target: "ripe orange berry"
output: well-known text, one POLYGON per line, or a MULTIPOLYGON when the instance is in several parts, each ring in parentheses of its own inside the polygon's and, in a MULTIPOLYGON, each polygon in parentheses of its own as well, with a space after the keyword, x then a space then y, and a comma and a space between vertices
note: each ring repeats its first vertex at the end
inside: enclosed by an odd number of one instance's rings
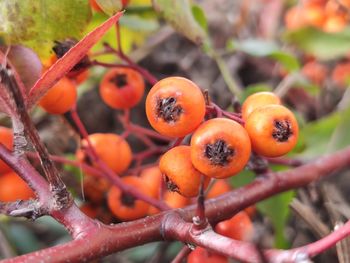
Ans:
POLYGON ((140 176, 140 178, 145 182, 143 183, 147 184, 149 189, 152 194, 152 197, 157 198, 159 198, 160 191, 163 178, 162 179, 162 174, 158 166, 155 166, 144 169, 141 173, 140 176))
MULTIPOLYGON (((167 191, 164 193, 163 200, 170 208, 174 208, 174 209, 178 208, 182 208, 190 204, 190 199, 183 196, 176 192, 168 191, 167 191)), ((148 212, 148 214, 153 215, 159 213, 160 211, 156 208, 152 206, 151 206, 148 212)))
POLYGON ((161 158, 159 163, 159 167, 161 171, 165 177, 166 183, 169 190, 177 192, 186 197, 193 197, 197 196, 199 191, 201 180, 201 176, 204 176, 204 184, 205 188, 206 188, 211 178, 206 177, 196 170, 192 164, 190 159, 191 151, 189 146, 178 146, 171 149, 164 154, 161 158))
POLYGON ((86 81, 89 76, 89 70, 85 70, 83 71, 74 77, 70 79, 73 81, 78 85, 86 81))
MULTIPOLYGON (((102 161, 112 170, 117 173, 121 173, 125 171, 129 166, 132 160, 132 152, 130 147, 127 141, 123 138, 115 134, 109 133, 97 133, 89 135, 89 139, 97 154, 102 161)), ((86 154, 79 149, 76 155, 78 160, 84 161, 86 158, 86 154)), ((86 148, 88 146, 88 142, 86 140, 82 140, 81 144, 82 148, 86 148)))
POLYGON ((328 74, 328 70, 326 66, 318 62, 314 61, 310 61, 305 64, 302 69, 302 74, 315 84, 320 85, 324 82, 328 74))
POLYGON ((97 208, 88 203, 86 203, 81 206, 80 205, 80 209, 83 213, 91 218, 97 218, 98 214, 98 212, 97 208))
POLYGON ((326 15, 324 10, 324 6, 320 6, 320 5, 315 4, 313 5, 309 5, 305 6, 303 11, 304 17, 305 20, 307 24, 317 27, 322 27, 326 20, 326 15))
POLYGON ((51 88, 41 99, 39 103, 41 107, 45 109, 48 112, 52 114, 63 114, 70 110, 76 101, 77 97, 77 93, 76 88, 72 81, 65 77, 64 77, 51 88))
POLYGON ((124 8, 126 8, 129 3, 130 0, 122 0, 123 9, 124 8))
POLYGON ((348 9, 350 9, 350 1, 348 0, 339 0, 338 2, 342 5, 348 9))
POLYGON ((238 123, 232 120, 224 118, 216 118, 207 121, 200 126, 194 133, 191 139, 190 148, 191 146, 191 159, 194 167, 207 176, 222 179, 236 174, 244 168, 250 157, 251 149, 250 139, 245 129, 238 123))
POLYGON ((338 86, 343 87, 349 85, 350 81, 350 62, 344 62, 336 65, 332 73, 331 77, 332 79, 338 86))
POLYGON ((110 187, 110 182, 108 181, 104 178, 88 174, 87 173, 84 177, 83 184, 84 190, 84 194, 87 199, 94 204, 99 205, 103 202, 105 197, 106 193, 110 187))
POLYGON ((249 241, 253 236, 253 224, 250 218, 246 212, 242 211, 241 211, 230 219, 228 220, 223 221, 219 223, 215 226, 215 230, 217 233, 222 235, 236 240, 249 241))
POLYGON ((284 18, 285 22, 286 28, 290 30, 296 30, 306 26, 307 24, 305 18, 304 19, 303 9, 297 6, 295 6, 287 10, 284 18))
POLYGON ((190 263, 228 263, 229 261, 227 257, 209 251, 201 247, 197 247, 196 249, 191 252, 188 256, 188 258, 187 262, 190 263))
POLYGON ((35 195, 33 191, 21 177, 14 172, 9 172, 0 176, 0 201, 3 202, 13 202, 19 200, 28 200, 32 198, 35 198, 35 195))
POLYGON ((100 84, 100 89, 99 89, 102 100, 110 107, 116 109, 128 109, 133 107, 140 102, 143 96, 144 92, 145 86, 143 78, 141 74, 135 70, 130 68, 122 68, 120 67, 109 70, 104 76, 100 84))
POLYGON ((243 120, 246 120, 250 113, 252 113, 256 108, 267 105, 274 104, 281 104, 281 101, 279 97, 272 92, 265 91, 263 92, 258 92, 248 96, 242 105, 242 116, 243 120))
POLYGON ((340 15, 334 15, 332 16, 328 16, 323 26, 323 30, 326 32, 331 33, 335 33, 340 32, 346 27, 347 23, 347 19, 344 17, 340 15))
POLYGON ((212 186, 208 192, 206 196, 208 199, 217 197, 232 190, 231 186, 224 180, 216 180, 214 184, 212 186))
POLYGON ((182 137, 192 132, 202 121, 204 117, 206 109, 204 97, 199 87, 194 83, 186 78, 178 77, 170 77, 161 80, 154 85, 150 91, 146 99, 146 111, 147 117, 152 127, 160 133, 167 136, 174 137, 182 137))
MULTIPOLYGON (((0 143, 2 143, 7 149, 12 150, 13 148, 13 133, 11 129, 5 127, 1 127, 0 125, 0 143)), ((11 170, 11 169, 6 163, 1 160, 0 161, 0 174, 10 172, 11 170)))
POLYGON ((281 105, 268 105, 257 108, 253 111, 246 120, 245 127, 251 140, 253 150, 258 154, 268 157, 275 157, 283 155, 287 153, 293 149, 297 141, 299 131, 298 124, 294 115, 289 109, 281 105))
MULTIPOLYGON (((206 195, 206 198, 211 199, 209 198, 214 198, 224 194, 232 190, 233 188, 228 184, 226 180, 223 180, 219 179, 221 180, 216 180, 215 182, 209 190, 206 195)), ((251 205, 251 206, 244 209, 244 210, 249 216, 253 216, 255 214, 256 210, 256 209, 255 205, 251 205)))
MULTIPOLYGON (((108 193, 107 200, 109 208, 114 215, 118 218, 124 221, 133 220, 146 216, 149 209, 149 204, 143 201, 135 199, 134 197, 128 194, 123 193, 119 188, 113 186, 108 193)), ((142 180, 137 177, 133 176, 122 177, 123 182, 128 185, 132 186, 140 191, 145 195, 152 196, 148 189, 144 184, 142 180)))

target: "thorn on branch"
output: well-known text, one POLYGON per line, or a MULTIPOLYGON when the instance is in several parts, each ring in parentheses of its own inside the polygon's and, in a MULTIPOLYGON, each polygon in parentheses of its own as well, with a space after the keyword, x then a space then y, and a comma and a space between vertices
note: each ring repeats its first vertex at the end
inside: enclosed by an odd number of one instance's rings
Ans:
POLYGON ((43 170, 49 182, 57 206, 54 208, 60 209, 64 207, 64 205, 69 205, 73 202, 68 200, 72 199, 72 198, 67 190, 65 185, 61 179, 57 169, 49 156, 47 149, 41 141, 37 131, 27 111, 25 96, 21 91, 20 85, 16 80, 14 74, 11 69, 8 69, 0 64, 0 80, 8 90, 10 97, 14 102, 16 116, 11 116, 15 138, 14 142, 15 144, 15 154, 20 155, 24 153, 24 147, 28 144, 24 135, 28 138, 38 153, 43 170))
POLYGON ((47 214, 45 210, 46 209, 41 208, 40 205, 37 200, 18 200, 20 201, 12 202, 0 202, 0 214, 4 214, 9 216, 18 217, 24 217, 33 220, 35 220, 40 217, 47 214))

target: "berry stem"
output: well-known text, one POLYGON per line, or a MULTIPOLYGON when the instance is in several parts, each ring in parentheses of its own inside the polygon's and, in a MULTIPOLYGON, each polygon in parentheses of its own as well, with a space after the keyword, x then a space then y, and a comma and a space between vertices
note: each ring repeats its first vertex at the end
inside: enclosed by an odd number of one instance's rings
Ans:
POLYGON ((170 209, 166 204, 144 194, 139 191, 135 188, 131 186, 124 184, 120 177, 113 171, 101 160, 97 154, 88 138, 88 134, 79 116, 76 111, 75 106, 71 111, 71 115, 73 120, 78 128, 81 135, 88 143, 87 151, 86 152, 96 165, 100 168, 103 175, 106 178, 116 186, 120 188, 124 192, 131 195, 136 198, 140 200, 144 201, 161 210, 162 211, 170 209))
POLYGON ((113 48, 108 44, 106 42, 104 45, 106 51, 110 52, 115 54, 124 61, 130 66, 134 67, 134 69, 136 69, 152 86, 156 84, 158 81, 158 79, 154 76, 147 70, 133 62, 128 56, 113 48))
POLYGON ((196 216, 192 219, 194 226, 194 230, 199 231, 200 231, 206 228, 208 224, 207 217, 206 219, 205 212, 205 205, 204 200, 205 202, 204 189, 204 177, 202 174, 201 178, 201 182, 198 196, 197 201, 196 216))
POLYGON ((230 112, 224 110, 219 107, 219 106, 212 102, 209 103, 211 104, 206 106, 207 113, 215 113, 216 117, 220 117, 224 116, 237 122, 241 124, 242 125, 244 125, 244 122, 241 117, 241 114, 230 112))

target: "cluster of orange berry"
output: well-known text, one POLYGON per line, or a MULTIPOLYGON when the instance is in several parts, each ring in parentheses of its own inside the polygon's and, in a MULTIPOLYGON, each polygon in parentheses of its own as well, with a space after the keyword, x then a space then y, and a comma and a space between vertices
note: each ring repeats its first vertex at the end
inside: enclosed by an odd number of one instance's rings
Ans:
POLYGON ((298 124, 292 112, 282 105, 280 99, 271 92, 262 92, 251 95, 244 102, 242 108, 242 117, 245 123, 244 127, 236 121, 225 118, 215 118, 204 121, 206 110, 206 103, 200 88, 190 80, 180 77, 169 77, 158 82, 150 91, 146 100, 146 113, 151 126, 161 134, 172 137, 183 137, 193 132, 189 145, 183 145, 174 147, 168 151, 161 157, 159 165, 160 169, 165 176, 168 188, 181 194, 186 197, 192 197, 197 196, 202 176, 204 176, 204 187, 208 185, 211 177, 221 179, 237 174, 246 166, 251 154, 251 149, 259 155, 269 157, 275 157, 283 155, 290 151, 296 144, 298 136, 298 124))
POLYGON ((350 82, 350 62, 348 58, 336 64, 332 71, 330 69, 326 64, 315 60, 316 59, 310 59, 306 61, 301 71, 303 75, 309 79, 312 83, 321 87, 325 84, 327 77, 330 76, 333 84, 335 84, 335 87, 342 89, 348 86, 350 82))
POLYGON ((334 33, 342 31, 346 26, 350 19, 349 15, 350 1, 348 0, 303 0, 295 6, 290 8, 285 15, 285 24, 288 29, 293 30, 301 28, 307 26, 312 26, 320 29, 326 32, 334 33))
MULTIPOLYGON (((18 175, 7 165, 0 159, 0 202, 13 202, 19 200, 27 200, 35 197, 34 193, 31 189, 22 178, 18 175)), ((4 127, 0 127, 0 141, 4 146, 10 150, 12 150, 13 146, 13 133, 11 129, 4 127)))

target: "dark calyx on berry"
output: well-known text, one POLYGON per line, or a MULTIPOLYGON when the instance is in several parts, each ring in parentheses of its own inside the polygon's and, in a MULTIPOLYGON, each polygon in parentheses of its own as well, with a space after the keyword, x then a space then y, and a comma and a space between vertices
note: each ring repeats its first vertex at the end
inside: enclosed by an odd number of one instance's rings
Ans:
POLYGON ((122 192, 121 199, 121 203, 126 206, 130 207, 134 207, 135 203, 135 201, 136 201, 134 197, 129 194, 123 193, 122 192))
MULTIPOLYGON (((58 58, 60 58, 64 56, 77 42, 77 40, 73 39, 67 39, 63 41, 55 41, 54 40, 55 44, 52 49, 58 58)), ((79 73, 90 66, 90 61, 87 55, 85 55, 71 70, 69 73, 73 73, 73 76, 75 72, 79 73)))
POLYGON ((273 138, 277 140, 279 142, 284 142, 288 141, 289 137, 293 135, 293 134, 290 122, 289 120, 274 120, 274 126, 272 134, 273 138))
POLYGON ((223 166, 227 165, 230 161, 231 157, 235 155, 235 150, 228 146, 224 140, 218 140, 214 142, 216 143, 211 144, 207 144, 205 147, 205 151, 204 153, 206 158, 208 158, 213 165, 218 165, 223 166))
POLYGON ((179 187, 172 181, 167 177, 169 176, 164 175, 166 185, 168 190, 172 191, 173 192, 179 192, 179 187))
POLYGON ((117 74, 117 75, 110 79, 110 82, 116 85, 117 88, 121 88, 127 85, 128 83, 127 79, 127 75, 125 74, 117 74))
POLYGON ((158 99, 157 102, 157 109, 156 107, 157 116, 167 122, 176 122, 179 118, 183 111, 182 107, 178 105, 177 106, 177 102, 176 98, 170 97, 168 98, 158 99))

